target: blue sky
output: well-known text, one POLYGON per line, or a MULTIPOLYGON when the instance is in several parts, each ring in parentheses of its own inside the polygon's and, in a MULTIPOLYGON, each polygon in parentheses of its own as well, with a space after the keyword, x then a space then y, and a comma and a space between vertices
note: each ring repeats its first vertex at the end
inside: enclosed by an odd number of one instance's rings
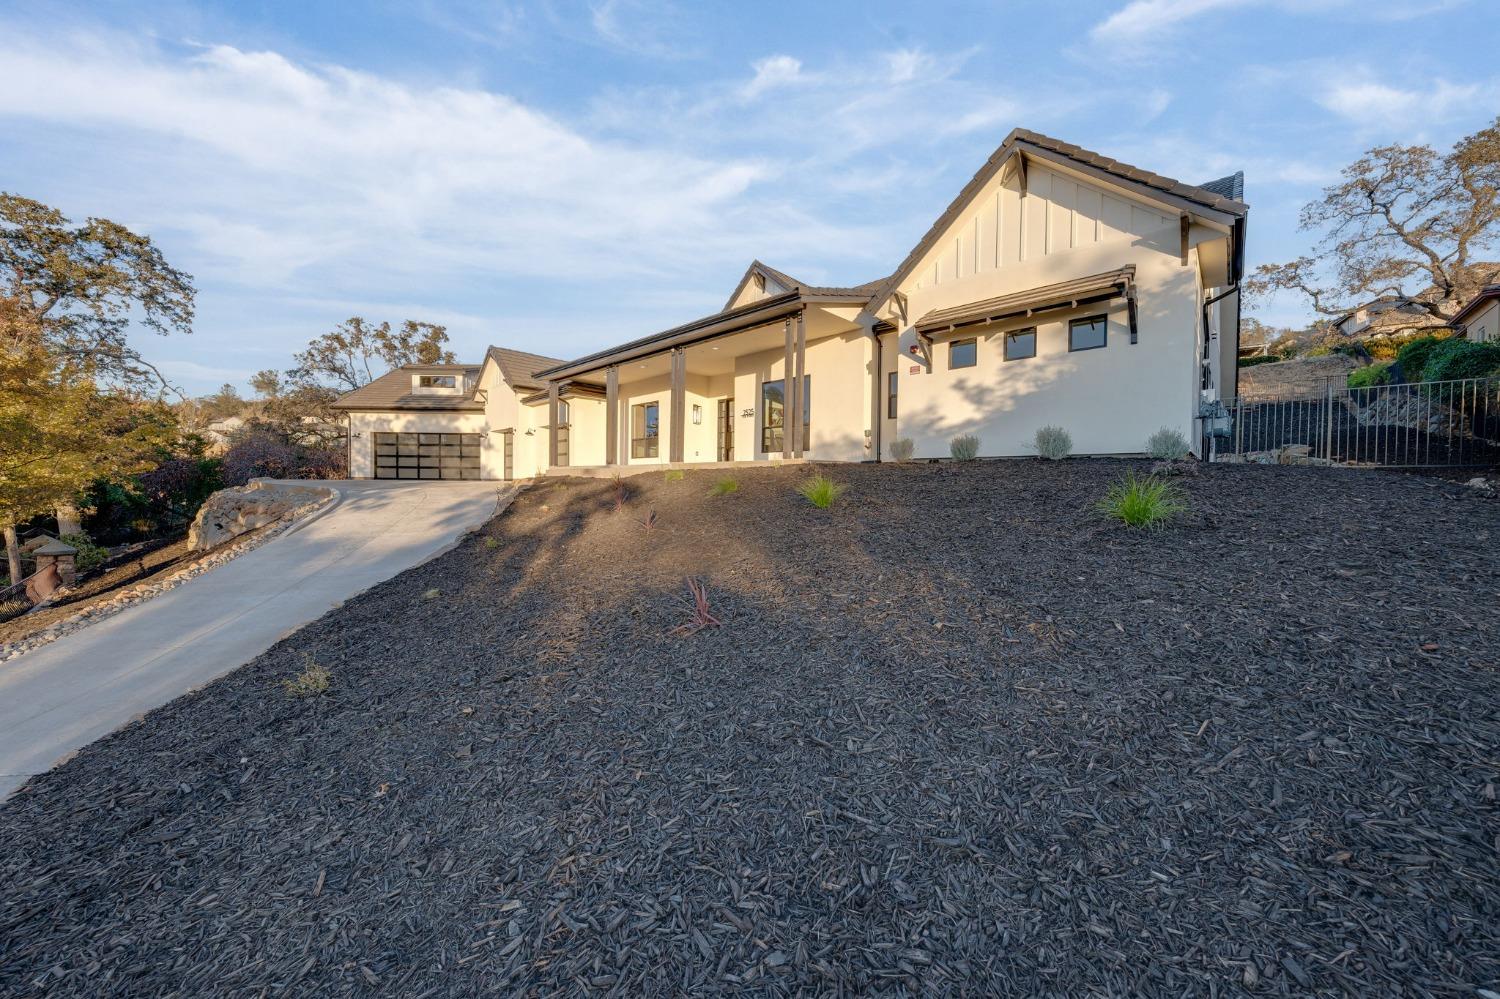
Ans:
MULTIPOLYGON (((90 5, 0 2, 0 188, 48 202, 76 218, 100 214, 150 234, 199 285, 198 319, 191 337, 135 336, 138 347, 192 394, 289 364, 292 352, 348 316, 446 323, 459 357, 476 360, 489 342, 567 357, 716 311, 753 256, 815 283, 859 283, 888 273, 1011 128, 1024 125, 1189 182, 1246 170, 1252 265, 1304 253, 1311 239, 1296 230, 1297 209, 1365 148, 1390 141, 1447 144, 1486 125, 1500 109, 1500 21, 1493 0, 1128 0, 968 3, 823 2, 722 4, 597 0, 573 2, 199 2, 98 0, 90 5)), ((1266 321, 1295 323, 1306 311, 1289 298, 1261 309, 1266 321)))

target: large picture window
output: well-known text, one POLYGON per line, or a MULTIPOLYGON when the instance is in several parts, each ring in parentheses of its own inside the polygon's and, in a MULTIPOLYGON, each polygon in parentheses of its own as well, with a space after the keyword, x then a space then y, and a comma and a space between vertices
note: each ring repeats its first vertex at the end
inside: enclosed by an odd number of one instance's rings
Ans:
POLYGON ((972 367, 977 364, 977 338, 969 338, 949 342, 949 362, 948 366, 950 370, 959 368, 972 367))
POLYGON ((1107 316, 1097 316, 1089 318, 1072 320, 1069 325, 1069 351, 1076 351, 1105 348, 1107 339, 1107 316))
POLYGON ((659 456, 659 407, 656 401, 632 405, 632 442, 631 457, 636 458, 654 458, 659 456))
MULTIPOLYGON (((762 389, 761 422, 762 452, 767 454, 781 452, 785 449, 785 428, 786 404, 784 379, 763 382, 762 389)), ((810 375, 805 375, 802 396, 802 415, 803 419, 802 440, 805 449, 810 445, 810 375)))
POLYGON ((1037 330, 1033 327, 1025 329, 1005 333, 1004 348, 1004 360, 1009 361, 1036 357, 1036 351, 1037 330))

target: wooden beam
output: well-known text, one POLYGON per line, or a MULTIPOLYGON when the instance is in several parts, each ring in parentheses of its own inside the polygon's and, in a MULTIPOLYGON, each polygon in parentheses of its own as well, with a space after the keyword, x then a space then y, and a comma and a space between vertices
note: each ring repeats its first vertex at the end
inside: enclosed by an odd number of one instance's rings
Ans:
POLYGON ((808 403, 805 390, 805 350, 806 346, 805 313, 800 311, 797 315, 795 353, 795 369, 794 390, 792 394, 793 406, 793 417, 792 432, 794 456, 800 458, 808 447, 810 442, 803 440, 805 410, 808 403))
POLYGON ((618 373, 618 366, 612 365, 606 370, 606 465, 615 465, 619 463, 619 436, 618 373))
POLYGON ((559 455, 559 397, 560 389, 559 382, 553 381, 548 382, 548 429, 549 441, 548 446, 549 468, 557 468, 559 455))
POLYGON ((1191 224, 1191 220, 1188 214, 1184 213, 1179 216, 1180 240, 1180 247, 1181 265, 1186 266, 1189 261, 1189 239, 1191 224))
MULTIPOLYGON (((788 420, 791 397, 790 393, 794 367, 794 342, 791 316, 786 316, 784 323, 783 403, 782 415, 783 421, 783 440, 782 455, 785 460, 793 457, 791 433, 788 420)), ((767 418, 763 413, 762 422, 767 418)))
POLYGON ((685 387, 686 369, 685 350, 679 347, 673 349, 671 356, 670 411, 670 428, 669 461, 675 463, 684 462, 685 440, 685 387))

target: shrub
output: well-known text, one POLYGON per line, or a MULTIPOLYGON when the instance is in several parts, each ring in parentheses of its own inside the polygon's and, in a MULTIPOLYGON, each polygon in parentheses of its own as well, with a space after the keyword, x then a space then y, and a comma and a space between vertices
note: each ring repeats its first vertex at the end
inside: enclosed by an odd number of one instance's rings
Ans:
POLYGON ((108 557, 108 551, 96 544, 86 533, 70 533, 60 537, 59 540, 77 550, 75 558, 75 570, 81 573, 94 569, 104 563, 108 557))
POLYGON ((492 536, 490 536, 485 538, 485 547, 492 550, 499 547, 499 543, 498 539, 492 536))
POLYGON ((888 450, 891 457, 896 463, 903 463, 911 459, 915 451, 914 441, 909 438, 898 438, 890 443, 888 450))
POLYGON ((685 477, 685 472, 681 469, 669 469, 664 472, 665 481, 682 481, 685 477))
POLYGON ((330 689, 331 675, 327 669, 320 665, 309 655, 304 655, 306 665, 302 672, 294 677, 282 679, 282 687, 289 696, 295 698, 306 698, 322 695, 330 689))
POLYGON ((1393 362, 1379 362, 1351 371, 1347 377, 1347 387, 1352 388, 1364 388, 1379 385, 1388 384, 1392 379, 1391 368, 1393 362))
POLYGON ((1430 382, 1489 377, 1500 373, 1500 342, 1479 342, 1456 338, 1452 338, 1441 343, 1430 352, 1423 369, 1423 380, 1430 382))
POLYGON ((1132 473, 1112 486, 1097 506, 1100 511, 1132 527, 1147 528, 1159 528, 1169 519, 1186 508, 1175 485, 1152 475, 1141 479, 1132 473))
POLYGON ((845 487, 825 475, 817 474, 802 482, 798 487, 798 492, 817 508, 826 509, 832 506, 835 501, 844 491, 845 487))
POLYGON ((1035 435, 1034 446, 1041 457, 1051 460, 1060 460, 1067 457, 1072 451, 1073 443, 1069 433, 1061 427, 1053 426, 1044 426, 1037 431, 1035 435))
POLYGON ((680 636, 689 636, 709 627, 720 627, 723 623, 711 612, 706 585, 700 580, 689 576, 686 581, 693 610, 692 617, 688 622, 673 629, 673 633, 680 636))
POLYGON ((732 477, 725 477, 717 480, 711 488, 711 494, 717 496, 727 495, 736 492, 738 488, 738 483, 736 479, 732 477))
POLYGON ((1422 335, 1409 340, 1398 349, 1395 356, 1395 362, 1399 366, 1403 379, 1408 382, 1417 382, 1424 379, 1424 369, 1432 352, 1444 342, 1444 338, 1433 335, 1422 335))
POLYGON ((1174 461, 1186 457, 1189 452, 1188 442, 1180 432, 1164 426, 1148 438, 1146 450, 1151 457, 1165 461, 1174 461))
POLYGON ((647 512, 646 517, 639 521, 641 525, 647 533, 652 532, 657 525, 658 519, 656 511, 652 509, 647 512))
POLYGON ((954 437, 950 443, 950 454, 954 460, 963 461, 972 461, 978 456, 980 441, 976 435, 970 434, 965 434, 954 437))
POLYGON ((236 436, 222 459, 222 483, 227 486, 241 486, 256 477, 320 479, 341 478, 346 472, 343 450, 305 445, 274 429, 257 426, 236 436))
POLYGON ((440 589, 432 588, 423 592, 423 599, 428 600, 436 599, 442 595, 440 589))
POLYGON ((1272 355, 1265 355, 1255 356, 1239 359, 1238 364, 1239 368, 1251 367, 1259 365, 1282 362, 1284 358, 1278 355, 1270 354, 1272 355))

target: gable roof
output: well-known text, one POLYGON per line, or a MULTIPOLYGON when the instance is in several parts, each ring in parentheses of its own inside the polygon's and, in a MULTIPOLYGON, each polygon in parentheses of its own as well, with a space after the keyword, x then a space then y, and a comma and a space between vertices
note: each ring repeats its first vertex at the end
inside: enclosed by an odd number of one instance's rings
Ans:
POLYGON ((1043 153, 1047 159, 1057 158, 1092 171, 1099 171, 1127 184, 1140 185, 1173 199, 1242 219, 1248 211, 1248 205, 1224 193, 1224 188, 1243 194, 1242 172, 1210 183, 1214 188, 1191 185, 1129 165, 1078 146, 1024 128, 1015 128, 958 194, 893 273, 870 294, 870 306, 876 307, 893 292, 901 280, 907 276, 979 192, 1014 155, 1030 150, 1043 153))
POLYGON ((416 364, 401 366, 340 397, 331 404, 331 408, 347 410, 386 410, 390 409, 440 411, 483 410, 485 404, 474 396, 473 386, 477 383, 480 365, 448 364, 426 365, 416 364), (466 395, 414 394, 411 389, 412 374, 421 372, 436 373, 460 374, 471 387, 466 395))
POLYGON ((796 291, 805 295, 817 297, 848 297, 852 299, 868 299, 869 295, 883 283, 884 277, 855 286, 813 286, 756 259, 752 261, 732 293, 721 312, 730 311, 754 274, 758 272, 774 281, 788 291, 796 291))
POLYGON ((490 346, 485 357, 495 361, 504 379, 516 389, 535 389, 543 387, 546 382, 536 377, 536 373, 563 363, 561 359, 506 348, 490 346))
POLYGON ((1203 183, 1198 186, 1202 189, 1236 201, 1243 202, 1244 174, 1242 170, 1225 177, 1203 183))
POLYGON ((1500 299, 1500 284, 1492 284, 1483 288, 1461 308, 1450 321, 1449 325, 1457 327, 1461 325, 1477 310, 1493 300, 1500 299))

